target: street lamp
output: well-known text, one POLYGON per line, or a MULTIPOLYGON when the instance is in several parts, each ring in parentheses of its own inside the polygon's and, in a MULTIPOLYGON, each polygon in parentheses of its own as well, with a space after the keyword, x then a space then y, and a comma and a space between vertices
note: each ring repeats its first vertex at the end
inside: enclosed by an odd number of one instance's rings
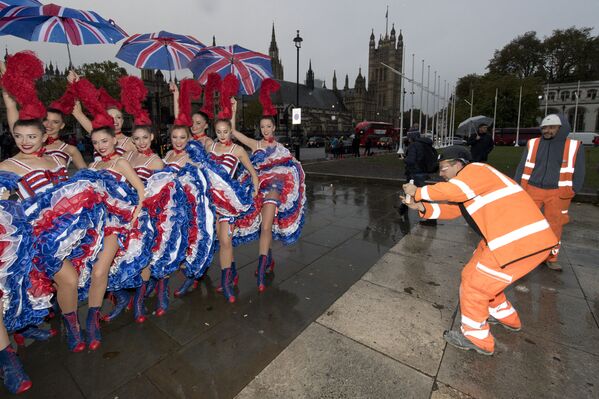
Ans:
MULTIPOLYGON (((296 86, 296 107, 299 108, 299 53, 303 39, 301 37, 297 29, 297 34, 293 41, 295 45, 297 52, 297 65, 296 86)), ((300 132, 299 125, 297 125, 296 130, 296 139, 297 141, 295 145, 295 156, 298 161, 300 160, 300 132)))

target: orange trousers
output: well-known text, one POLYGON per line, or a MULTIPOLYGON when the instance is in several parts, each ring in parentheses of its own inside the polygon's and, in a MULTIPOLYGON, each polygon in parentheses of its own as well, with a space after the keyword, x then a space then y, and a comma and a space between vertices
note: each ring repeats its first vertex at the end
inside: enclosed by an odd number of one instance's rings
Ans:
POLYGON ((501 268, 485 242, 481 241, 475 251, 472 258, 466 265, 462 272, 462 278, 460 288, 460 304, 462 333, 477 346, 488 351, 494 351, 494 339, 490 332, 487 320, 490 315, 505 324, 515 328, 520 328, 521 324, 518 314, 506 297, 504 291, 508 286, 530 272, 548 257, 549 249, 522 259, 501 268))
POLYGON ((554 233, 558 239, 558 244, 552 250, 547 259, 548 262, 557 262, 559 253, 563 226, 569 222, 568 209, 572 200, 560 198, 559 189, 542 189, 534 186, 528 185, 526 191, 542 211, 554 233))

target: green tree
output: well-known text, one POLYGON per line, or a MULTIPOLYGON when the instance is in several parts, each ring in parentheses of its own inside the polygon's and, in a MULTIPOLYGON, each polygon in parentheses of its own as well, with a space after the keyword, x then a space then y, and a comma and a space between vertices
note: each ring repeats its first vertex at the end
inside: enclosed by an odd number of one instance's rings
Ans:
POLYGON ((100 63, 94 63, 84 64, 78 69, 78 73, 86 78, 97 87, 99 88, 103 87, 113 98, 118 99, 120 98, 120 88, 118 84, 118 79, 123 76, 127 75, 126 70, 118 65, 116 62, 110 61, 105 61, 100 63))
POLYGON ((549 82, 569 82, 579 80, 589 80, 598 79, 599 76, 592 74, 591 60, 597 58, 599 49, 595 44, 598 39, 591 36, 591 32, 592 28, 578 28, 573 27, 563 30, 554 30, 552 35, 544 40, 544 44, 546 57, 545 62, 549 82))
POLYGON ((532 76, 543 76, 545 72, 544 67, 544 45, 533 30, 517 37, 500 50, 496 50, 488 66, 489 72, 496 74, 509 74, 524 78, 532 76))

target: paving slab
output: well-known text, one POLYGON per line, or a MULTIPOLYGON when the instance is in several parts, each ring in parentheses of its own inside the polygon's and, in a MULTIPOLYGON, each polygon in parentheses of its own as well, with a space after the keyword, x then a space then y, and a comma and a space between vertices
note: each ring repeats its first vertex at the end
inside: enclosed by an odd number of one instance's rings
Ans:
POLYGON ((393 290, 401 293, 405 293, 430 302, 441 308, 454 309, 457 305, 460 280, 462 265, 454 264, 445 264, 414 257, 406 256, 390 251, 379 260, 361 279, 393 290))
POLYGON ((427 261, 432 262, 455 265, 465 265, 472 255, 476 246, 469 243, 456 243, 448 246, 448 240, 433 239, 423 236, 417 236, 409 234, 396 245, 391 250, 392 252, 407 256, 414 257, 427 261))
POLYGON ((350 338, 385 354, 428 375, 434 375, 441 360, 444 344, 442 332, 450 327, 453 311, 448 309, 439 309, 429 302, 393 290, 360 280, 340 298, 319 318, 318 322, 350 338))
POLYGON ((375 351, 314 322, 280 355, 235 398, 241 399, 260 398, 266 399, 287 398, 428 398, 434 380, 375 351))
POLYGON ((495 353, 492 357, 482 356, 470 351, 464 351, 448 346, 445 352, 438 376, 438 381, 446 384, 459 391, 479 399, 514 398, 599 398, 599 357, 588 353, 571 348, 537 336, 532 336, 525 333, 510 333, 500 328, 493 331, 497 340, 495 353))

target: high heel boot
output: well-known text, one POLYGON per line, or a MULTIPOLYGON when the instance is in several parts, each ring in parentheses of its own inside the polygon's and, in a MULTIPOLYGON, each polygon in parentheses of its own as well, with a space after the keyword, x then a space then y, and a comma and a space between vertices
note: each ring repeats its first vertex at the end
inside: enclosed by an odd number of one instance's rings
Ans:
POLYGON ((0 351, 0 368, 5 387, 13 394, 20 394, 30 389, 32 385, 31 379, 27 376, 21 363, 13 349, 8 345, 7 347, 0 351))
POLYGON ((81 334, 80 325, 78 320, 78 316, 76 311, 64 314, 63 315, 63 321, 66 333, 67 340, 67 344, 70 351, 75 352, 82 352, 85 348, 85 344, 82 338, 81 334))

